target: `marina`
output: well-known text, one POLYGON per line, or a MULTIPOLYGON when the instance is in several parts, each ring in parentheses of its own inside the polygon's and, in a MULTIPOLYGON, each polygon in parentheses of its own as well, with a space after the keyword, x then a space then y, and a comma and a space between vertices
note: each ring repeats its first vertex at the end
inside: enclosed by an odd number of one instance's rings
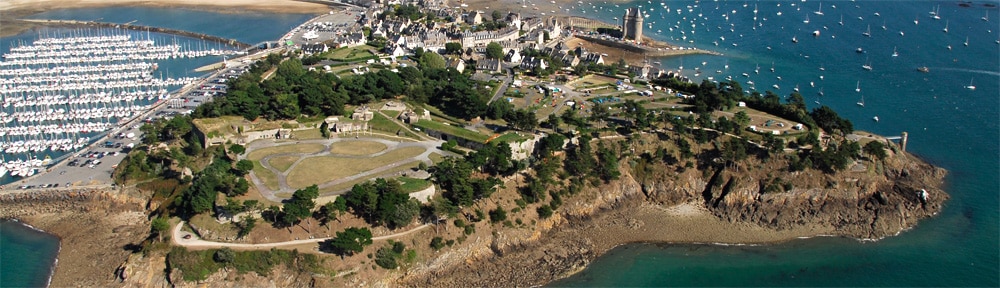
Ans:
POLYGON ((84 29, 38 36, 37 40, 13 44, 0 60, 0 124, 0 149, 5 155, 0 170, 0 176, 27 177, 54 163, 53 155, 72 153, 85 147, 104 133, 134 119, 168 97, 168 91, 196 81, 197 77, 163 77, 154 75, 162 60, 234 55, 242 53, 227 47, 208 45, 189 46, 176 43, 166 44, 158 43, 147 34, 126 33, 119 29, 84 29))

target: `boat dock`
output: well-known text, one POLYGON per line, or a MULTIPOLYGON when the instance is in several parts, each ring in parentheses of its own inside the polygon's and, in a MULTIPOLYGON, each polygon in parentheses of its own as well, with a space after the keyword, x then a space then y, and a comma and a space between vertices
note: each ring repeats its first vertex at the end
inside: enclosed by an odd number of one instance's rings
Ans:
POLYGON ((200 33, 175 29, 130 24, 134 21, 125 24, 119 23, 115 23, 88 21, 68 20, 40 19, 18 19, 21 21, 40 24, 57 26, 61 25, 66 26, 83 26, 107 28, 129 29, 130 30, 155 32, 196 38, 208 41, 220 43, 236 47, 241 50, 252 47, 252 45, 233 39, 226 38, 200 33))

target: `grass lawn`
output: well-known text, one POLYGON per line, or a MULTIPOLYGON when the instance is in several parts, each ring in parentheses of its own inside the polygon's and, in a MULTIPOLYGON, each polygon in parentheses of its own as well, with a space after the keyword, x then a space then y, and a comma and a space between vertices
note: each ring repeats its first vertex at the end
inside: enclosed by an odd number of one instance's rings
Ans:
POLYGON ((530 139, 530 137, 526 136, 518 135, 518 134, 514 132, 510 132, 502 135, 490 141, 493 142, 497 142, 518 143, 530 139))
POLYGON ((323 139, 321 132, 320 132, 319 128, 314 128, 316 129, 301 130, 295 131, 293 133, 294 138, 301 140, 316 139, 323 139))
POLYGON ((419 147, 408 147, 397 149, 377 157, 365 158, 346 158, 331 156, 313 157, 305 159, 296 167, 288 173, 287 180, 290 187, 296 189, 302 188, 314 184, 324 183, 368 171, 423 153, 426 149, 419 147))
POLYGON ((406 193, 410 193, 422 190, 430 186, 431 182, 427 180, 423 179, 419 179, 407 177, 399 177, 395 179, 400 181, 402 185, 401 184, 402 191, 406 193))
POLYGON ((277 176, 269 170, 264 168, 258 161, 253 161, 254 166, 253 171, 255 174, 268 189, 273 190, 278 190, 279 188, 278 180, 277 176))
POLYGON ((440 162, 444 160, 445 156, 438 153, 432 153, 428 155, 428 158, 435 164, 440 162))
MULTIPOLYGON (((362 183, 373 179, 382 178, 377 175, 373 175, 373 177, 369 178, 362 178, 332 186, 321 189, 319 193, 323 194, 341 191, 345 191, 351 189, 354 185, 362 183)), ((386 170, 382 175, 393 174, 401 172, 415 169, 419 165, 420 161, 415 161, 408 163, 404 164, 393 169, 386 170)))
POLYGON ((446 114, 436 107, 429 105, 424 105, 422 106, 417 106, 419 107, 428 111, 429 111, 432 116, 439 117, 457 123, 465 123, 462 120, 446 114))
POLYGON ((316 143, 308 143, 304 144, 293 144, 269 147, 254 150, 247 155, 247 159, 254 161, 258 161, 266 156, 275 154, 292 153, 315 153, 323 151, 326 147, 324 145, 316 143))
MULTIPOLYGON (((373 117, 371 121, 368 121, 368 127, 370 127, 374 130, 383 131, 391 133, 395 133, 400 129, 404 129, 390 119, 386 118, 379 113, 375 113, 375 117, 373 117)), ((389 112, 398 114, 397 111, 387 111, 389 112)))
POLYGON ((215 220, 215 218, 211 216, 211 213, 201 213, 190 218, 189 224, 199 229, 203 233, 210 231, 218 237, 231 237, 235 238, 238 232, 238 231, 231 223, 221 224, 215 220))
POLYGON ((413 124, 413 125, 420 128, 438 131, 459 137, 483 143, 489 136, 459 127, 448 125, 438 122, 427 120, 421 120, 413 124))
POLYGON ((350 60, 363 57, 370 57, 374 55, 368 49, 375 49, 374 47, 366 45, 361 45, 361 46, 341 48, 330 51, 326 57, 332 60, 350 60))
POLYGON ((386 145, 378 142, 368 141, 342 141, 333 143, 331 146, 330 152, 334 154, 353 155, 368 155, 380 152, 388 148, 386 145))
POLYGON ((276 156, 278 157, 273 157, 268 160, 268 164, 274 168, 280 171, 285 172, 290 168, 292 164, 300 158, 300 156, 276 156))

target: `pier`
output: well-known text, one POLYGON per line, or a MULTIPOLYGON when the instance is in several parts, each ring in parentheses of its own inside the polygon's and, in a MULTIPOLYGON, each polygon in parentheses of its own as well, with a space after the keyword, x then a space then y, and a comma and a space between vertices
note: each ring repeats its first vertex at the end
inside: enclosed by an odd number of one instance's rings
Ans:
POLYGON ((68 20, 36 19, 18 19, 21 21, 46 25, 82 26, 109 28, 118 28, 139 31, 144 31, 170 34, 195 38, 224 44, 236 47, 241 50, 253 47, 252 45, 236 40, 200 33, 175 29, 147 26, 131 24, 134 21, 127 23, 115 23, 88 21, 68 20))

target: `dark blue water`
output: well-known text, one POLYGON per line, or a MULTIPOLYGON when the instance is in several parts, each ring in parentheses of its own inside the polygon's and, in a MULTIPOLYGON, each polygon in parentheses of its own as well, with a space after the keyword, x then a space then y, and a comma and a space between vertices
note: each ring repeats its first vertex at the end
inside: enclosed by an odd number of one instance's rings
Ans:
POLYGON ((49 277, 54 266, 54 261, 59 249, 59 238, 26 226, 18 222, 6 221, 0 221, 0 261, 0 287, 45 287, 48 283, 49 277))
MULTIPOLYGON (((276 40, 293 27, 309 19, 311 15, 301 14, 227 13, 216 13, 184 9, 172 9, 129 7, 113 7, 109 8, 58 10, 32 16, 41 19, 66 19, 124 23, 136 20, 135 24, 170 28, 202 33, 229 38, 252 44, 269 40, 276 40)), ((0 222, 0 287, 29 287, 46 286, 52 265, 58 251, 58 240, 50 235, 32 230, 15 223, 0 222)), ((154 73, 154 77, 198 77, 205 73, 193 71, 199 67, 221 61, 221 56, 189 59, 174 59, 157 61, 160 68, 154 73)), ((87 30, 63 28, 40 28, 9 37, 0 38, 0 54, 8 52, 12 45, 27 44, 40 37, 60 35, 68 33, 112 33, 105 29, 93 29, 87 30)), ((157 43, 178 44, 193 50, 228 48, 217 44, 180 36, 121 30, 116 30, 115 34, 128 33, 139 39, 153 38, 157 43)), ((62 153, 47 152, 36 156, 40 159, 46 156, 58 158, 62 153)), ((18 157, 24 159, 25 155, 4 155, 7 161, 18 157)), ((0 183, 7 183, 13 180, 4 175, 0 183)))
POLYGON ((125 23, 132 22, 137 25, 169 28, 200 33, 238 40, 250 44, 276 40, 290 30, 314 16, 309 14, 282 14, 240 11, 240 13, 221 13, 184 9, 172 9, 141 7, 115 7, 111 8, 90 8, 57 10, 34 15, 29 18, 44 19, 76 20, 118 23, 125 23))
POLYGON ((771 84, 779 84, 778 95, 789 95, 797 83, 810 106, 827 105, 853 121, 857 129, 888 135, 910 132, 909 151, 950 171, 945 188, 952 196, 941 214, 900 235, 869 244, 849 239, 816 238, 773 245, 750 247, 652 244, 626 245, 613 250, 578 275, 552 284, 556 286, 999 286, 1000 247, 998 176, 1000 172, 1000 126, 1000 45, 994 42, 1000 39, 1000 11, 982 4, 998 2, 970 2, 972 7, 962 7, 955 2, 899 1, 823 1, 823 17, 812 13, 821 5, 818 1, 705 2, 669 1, 669 14, 657 3, 640 2, 617 6, 603 3, 582 13, 578 5, 572 9, 574 13, 611 22, 627 7, 642 5, 644 10, 655 7, 646 23, 656 22, 645 34, 668 42, 722 52, 726 56, 685 56, 659 60, 664 68, 676 70, 681 65, 685 74, 694 77, 694 67, 700 67, 699 81, 710 76, 721 82, 728 75, 748 89, 747 80, 753 80, 758 91, 773 90, 771 84), (928 12, 940 5, 941 20, 933 20, 928 12), (756 2, 758 11, 756 27, 752 10, 756 2), (915 70, 923 65, 931 70, 927 74, 915 70), (861 69, 866 62, 872 65, 872 72, 861 69), (861 35, 871 26, 871 38, 861 35), (864 94, 865 107, 856 105, 864 94), (973 81, 976 90, 964 88, 973 81), (868 53, 854 52, 859 46, 868 53), (854 92, 859 81, 862 92, 854 92), (891 57, 894 47, 900 56, 891 57), (980 20, 989 12, 988 21, 980 20), (760 74, 753 72, 759 64, 760 74), (826 96, 817 95, 822 88, 826 96))

